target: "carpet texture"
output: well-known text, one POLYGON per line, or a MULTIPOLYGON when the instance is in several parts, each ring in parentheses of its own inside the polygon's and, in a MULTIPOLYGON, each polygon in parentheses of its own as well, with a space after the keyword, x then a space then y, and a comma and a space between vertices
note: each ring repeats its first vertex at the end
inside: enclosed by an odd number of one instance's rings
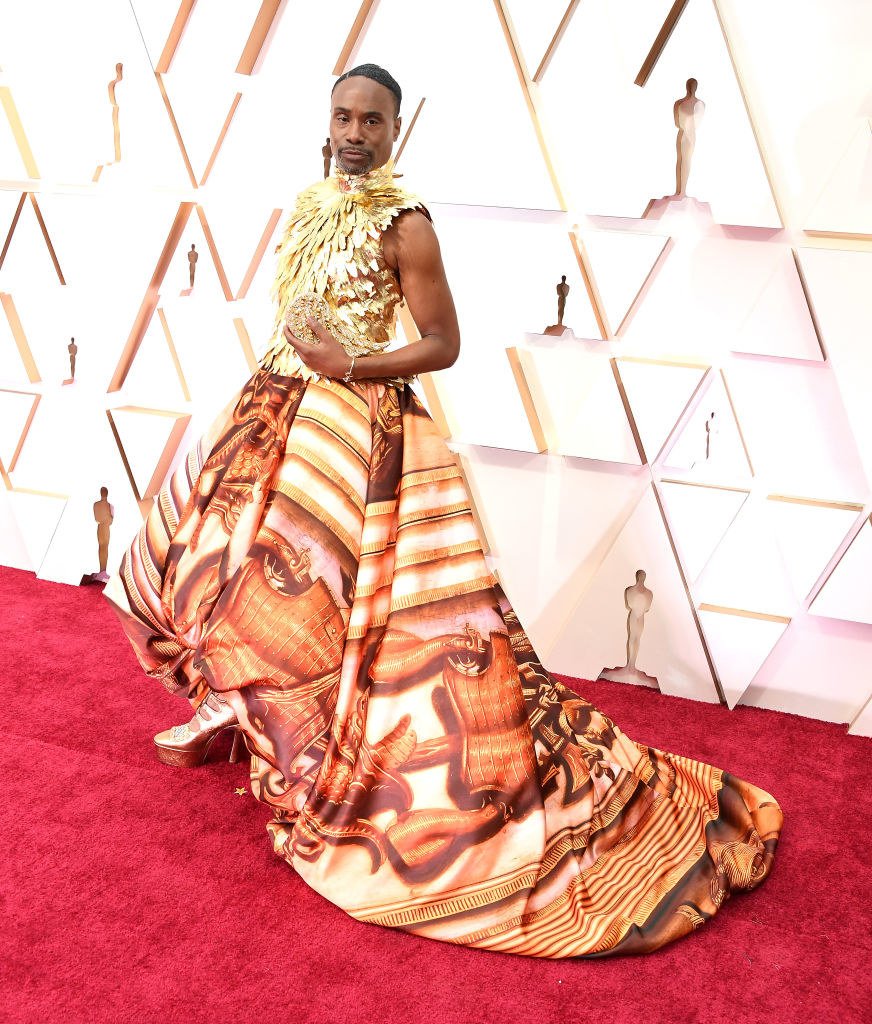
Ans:
POLYGON ((772 792, 784 809, 785 823, 772 875, 759 890, 734 899, 699 931, 650 955, 599 961, 545 961, 458 947, 355 921, 311 890, 271 850, 265 826, 270 813, 249 794, 246 765, 212 761, 195 770, 169 768, 153 759, 151 735, 188 717, 187 706, 145 677, 100 590, 37 581, 31 573, 0 567, 0 675, 8 724, 2 746, 3 924, 0 952, 0 1021, 17 1022, 233 1022, 267 1018, 302 1024, 361 1022, 446 1024, 683 1022, 872 1022, 872 932, 869 907, 872 740, 847 735, 844 726, 744 706, 733 710, 619 684, 562 679, 606 712, 633 739, 717 765, 772 792))

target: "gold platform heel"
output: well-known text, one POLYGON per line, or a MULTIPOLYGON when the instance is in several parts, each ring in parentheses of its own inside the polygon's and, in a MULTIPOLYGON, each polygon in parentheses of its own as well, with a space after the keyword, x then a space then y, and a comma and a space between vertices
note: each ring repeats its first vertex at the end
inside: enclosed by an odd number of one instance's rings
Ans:
POLYGON ((232 730, 234 734, 229 760, 235 764, 243 756, 245 748, 243 733, 238 724, 235 712, 223 695, 211 689, 209 695, 199 706, 193 718, 186 724, 173 727, 156 735, 154 741, 157 757, 162 763, 183 767, 195 767, 203 764, 215 739, 227 730, 232 730))

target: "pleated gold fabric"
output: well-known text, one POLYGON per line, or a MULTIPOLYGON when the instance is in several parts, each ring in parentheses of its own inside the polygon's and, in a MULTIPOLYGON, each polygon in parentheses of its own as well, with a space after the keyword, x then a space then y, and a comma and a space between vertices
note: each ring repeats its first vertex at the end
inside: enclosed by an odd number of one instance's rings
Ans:
POLYGON ((250 745, 252 793, 273 810, 269 830, 274 848, 311 887, 358 919, 454 943, 541 957, 600 956, 651 951, 703 925, 731 895, 758 887, 771 870, 783 817, 772 795, 718 768, 635 742, 601 711, 563 686, 543 668, 505 594, 487 569, 465 489, 451 453, 410 385, 306 379, 261 369, 243 386, 169 480, 105 590, 147 674, 195 703, 212 687, 231 701, 250 745))

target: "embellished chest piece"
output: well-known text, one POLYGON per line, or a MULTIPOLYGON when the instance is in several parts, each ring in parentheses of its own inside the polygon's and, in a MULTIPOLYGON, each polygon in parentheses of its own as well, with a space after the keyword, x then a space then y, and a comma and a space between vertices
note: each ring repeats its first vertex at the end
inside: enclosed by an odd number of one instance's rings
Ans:
MULTIPOLYGON (((394 184, 391 162, 362 175, 339 173, 302 191, 286 224, 280 246, 272 296, 277 305, 273 335, 260 367, 279 373, 318 379, 318 374, 306 367, 282 335, 283 318, 294 299, 308 291, 323 296, 335 316, 349 329, 341 340, 347 353, 360 356, 382 351, 393 341, 396 307, 403 297, 396 272, 385 262, 381 235, 400 212, 424 206, 419 198, 394 184)), ((413 378, 396 378, 399 383, 413 378)))

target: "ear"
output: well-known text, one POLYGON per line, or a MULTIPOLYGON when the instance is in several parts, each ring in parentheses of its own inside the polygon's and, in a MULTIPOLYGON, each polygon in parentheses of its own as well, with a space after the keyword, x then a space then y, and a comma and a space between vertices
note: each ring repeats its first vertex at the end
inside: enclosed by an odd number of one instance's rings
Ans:
POLYGON ((394 121, 394 126, 393 141, 396 142, 399 136, 401 127, 402 119, 399 115, 394 121))

